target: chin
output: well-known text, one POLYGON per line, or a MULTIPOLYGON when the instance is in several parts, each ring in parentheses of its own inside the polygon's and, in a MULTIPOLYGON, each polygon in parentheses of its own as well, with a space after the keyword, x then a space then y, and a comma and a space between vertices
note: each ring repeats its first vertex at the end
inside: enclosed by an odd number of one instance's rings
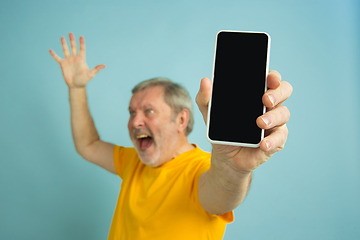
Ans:
POLYGON ((157 167, 161 164, 157 163, 159 162, 155 160, 155 161, 148 160, 146 159, 140 158, 140 161, 144 164, 151 167, 157 167))
POLYGON ((150 156, 148 155, 139 153, 139 150, 138 153, 140 160, 142 163, 151 167, 157 167, 161 165, 159 159, 159 157, 150 156), (147 156, 144 156, 145 155, 147 156))

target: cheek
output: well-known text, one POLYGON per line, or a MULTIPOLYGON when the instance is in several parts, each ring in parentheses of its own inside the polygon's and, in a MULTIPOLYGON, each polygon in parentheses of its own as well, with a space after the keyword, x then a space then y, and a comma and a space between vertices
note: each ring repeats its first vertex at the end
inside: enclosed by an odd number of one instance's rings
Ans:
POLYGON ((177 140, 177 132, 176 125, 171 122, 170 123, 164 124, 161 133, 162 137, 164 142, 166 143, 170 143, 177 140))
POLYGON ((128 123, 127 127, 128 127, 129 134, 131 134, 132 130, 132 125, 129 119, 128 123))

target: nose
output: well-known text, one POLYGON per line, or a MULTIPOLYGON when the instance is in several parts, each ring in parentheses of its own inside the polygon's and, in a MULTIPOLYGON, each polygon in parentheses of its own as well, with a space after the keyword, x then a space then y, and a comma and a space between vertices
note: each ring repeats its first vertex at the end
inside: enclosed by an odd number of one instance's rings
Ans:
POLYGON ((139 129, 137 128, 141 128, 145 126, 145 124, 143 116, 140 115, 142 114, 137 114, 134 116, 130 117, 130 120, 131 124, 133 127, 139 129))

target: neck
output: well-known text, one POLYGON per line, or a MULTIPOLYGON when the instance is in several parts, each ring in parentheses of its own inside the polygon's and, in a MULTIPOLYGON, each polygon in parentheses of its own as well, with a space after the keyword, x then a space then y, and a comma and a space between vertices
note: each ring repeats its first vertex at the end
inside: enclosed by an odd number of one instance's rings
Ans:
POLYGON ((174 158, 185 152, 189 151, 195 148, 194 145, 190 144, 188 140, 187 136, 182 136, 181 138, 180 136, 177 146, 177 150, 174 155, 173 158, 174 158))

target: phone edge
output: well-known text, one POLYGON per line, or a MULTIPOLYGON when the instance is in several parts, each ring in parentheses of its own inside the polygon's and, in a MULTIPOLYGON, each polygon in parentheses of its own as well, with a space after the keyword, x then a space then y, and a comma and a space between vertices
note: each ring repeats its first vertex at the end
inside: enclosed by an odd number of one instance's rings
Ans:
MULTIPOLYGON (((267 78, 269 73, 270 51, 271 43, 271 39, 270 35, 266 32, 250 31, 245 31, 223 30, 219 30, 215 36, 214 51, 213 57, 213 61, 211 77, 212 84, 213 84, 214 78, 215 63, 216 57, 217 43, 218 35, 222 32, 229 32, 250 33, 259 33, 264 34, 266 35, 268 39, 267 54, 265 83, 264 94, 267 90, 267 78)), ((211 110, 212 94, 211 94, 209 102, 207 114, 206 129, 206 137, 208 141, 212 144, 230 145, 235 146, 249 147, 253 148, 257 148, 259 147, 261 142, 264 138, 265 131, 263 128, 261 131, 261 135, 260 142, 255 144, 249 143, 232 142, 222 141, 212 140, 209 136, 209 132, 210 116, 211 110)), ((266 110, 266 108, 263 104, 263 114, 265 114, 266 110)))

